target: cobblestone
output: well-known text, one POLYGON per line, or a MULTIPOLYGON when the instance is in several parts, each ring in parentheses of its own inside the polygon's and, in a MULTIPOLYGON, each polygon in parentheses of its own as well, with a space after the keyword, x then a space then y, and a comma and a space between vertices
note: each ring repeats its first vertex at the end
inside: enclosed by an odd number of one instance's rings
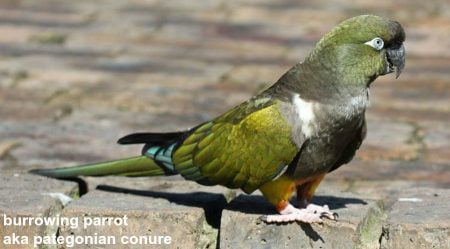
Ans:
MULTIPOLYGON (((133 156, 140 152, 140 146, 117 146, 116 140, 127 133, 143 131, 169 131, 186 129, 212 118, 245 100, 274 82, 287 69, 304 58, 316 41, 328 30, 341 20, 358 14, 373 13, 399 20, 406 29, 407 66, 398 80, 388 76, 379 78, 371 87, 371 106, 368 112, 368 137, 352 162, 329 175, 324 183, 322 195, 334 198, 349 196, 366 201, 368 205, 355 204, 339 211, 346 217, 357 217, 342 233, 351 238, 360 238, 358 224, 381 202, 389 219, 383 222, 382 247, 391 248, 434 246, 440 248, 448 247, 448 231, 434 219, 423 217, 425 205, 412 210, 412 216, 424 219, 416 223, 406 219, 403 210, 413 208, 417 203, 398 202, 396 198, 409 188, 426 187, 440 196, 431 198, 422 189, 423 199, 436 206, 447 208, 448 193, 434 187, 450 188, 449 128, 450 122, 450 4, 444 0, 429 1, 407 0, 384 2, 369 0, 300 2, 267 0, 159 1, 85 1, 59 2, 51 0, 21 1, 0 0, 0 82, 0 211, 10 215, 34 216, 60 213, 80 217, 88 213, 93 216, 129 214, 134 224, 132 229, 122 232, 143 231, 152 225, 152 231, 160 233, 178 230, 187 235, 184 247, 214 247, 214 238, 223 247, 238 245, 229 238, 236 236, 245 237, 245 228, 254 241, 245 240, 250 244, 268 248, 275 242, 290 244, 303 238, 315 245, 328 246, 327 240, 351 246, 362 244, 358 239, 342 241, 330 235, 339 223, 327 223, 313 228, 324 240, 313 240, 300 225, 269 226, 253 223, 257 215, 230 208, 237 203, 255 200, 261 210, 268 206, 256 196, 240 196, 229 206, 225 203, 240 193, 219 188, 203 188, 191 183, 182 183, 179 178, 159 179, 85 178, 88 193, 64 208, 57 200, 40 194, 55 190, 70 195, 78 191, 73 183, 26 175, 28 169, 40 167, 56 167, 133 156), (225 208, 221 217, 206 213, 205 208, 189 206, 193 192, 199 191, 205 196, 222 203, 215 210, 225 208), (155 190, 188 194, 182 203, 140 194, 155 190), (266 235, 282 233, 292 234, 291 240, 268 239, 266 235), (231 228, 236 219, 248 221, 250 226, 235 230, 231 228), (121 188, 126 193, 113 193, 100 189, 106 184, 121 188), (179 226, 165 226, 162 219, 181 222, 179 226), (407 240, 413 236, 419 240, 412 244, 407 240), (128 193, 137 187, 145 192, 128 193), (221 226, 224 230, 223 236, 216 236, 221 226), (163 218, 155 221, 149 213, 163 218), (329 190, 339 188, 339 193, 329 190)), ((55 232, 31 226, 26 234, 47 234, 55 232)), ((63 228, 64 233, 88 234, 97 230, 82 231, 63 228)), ((2 227, 0 234, 13 232, 2 227)), ((121 234, 115 229, 107 232, 121 234)))
MULTIPOLYGON (((74 183, 52 179, 47 179, 42 177, 32 176, 26 173, 14 173, 6 171, 0 171, 0 178, 1 183, 0 188, 0 244, 2 248, 12 248, 4 241, 5 237, 16 236, 25 236, 29 238, 36 236, 49 236, 55 234, 58 229, 58 225, 38 225, 34 224, 28 225, 14 223, 12 218, 30 217, 34 218, 41 217, 55 217, 61 214, 64 205, 69 198, 76 198, 78 194, 78 188, 74 183)), ((17 246, 13 248, 33 248, 32 243, 31 245, 17 246)))

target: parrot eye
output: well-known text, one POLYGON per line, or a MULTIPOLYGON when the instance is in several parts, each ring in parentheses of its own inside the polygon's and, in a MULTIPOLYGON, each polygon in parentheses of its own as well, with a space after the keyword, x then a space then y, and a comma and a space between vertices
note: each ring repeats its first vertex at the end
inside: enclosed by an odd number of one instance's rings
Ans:
POLYGON ((373 39, 365 43, 365 44, 370 46, 376 49, 377 50, 381 50, 384 46, 384 42, 381 38, 377 37, 373 39))

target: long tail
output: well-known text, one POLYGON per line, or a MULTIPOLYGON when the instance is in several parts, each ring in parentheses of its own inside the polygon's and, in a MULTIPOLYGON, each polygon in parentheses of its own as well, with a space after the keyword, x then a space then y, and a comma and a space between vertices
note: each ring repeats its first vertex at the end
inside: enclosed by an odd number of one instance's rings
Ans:
POLYGON ((105 162, 69 167, 49 169, 35 169, 30 171, 30 173, 42 175, 57 178, 66 178, 78 176, 104 176, 109 175, 132 176, 151 176, 168 175, 170 173, 159 165, 152 159, 145 156, 138 156, 129 158, 105 162))
POLYGON ((134 157, 104 162, 83 165, 70 167, 47 169, 36 169, 29 171, 32 173, 57 178, 68 178, 78 176, 104 176, 109 175, 132 176, 150 176, 173 175, 178 173, 175 169, 171 158, 173 149, 186 132, 177 132, 175 133, 143 133, 131 134, 122 138, 117 141, 121 144, 128 144, 145 143, 141 156, 134 157))

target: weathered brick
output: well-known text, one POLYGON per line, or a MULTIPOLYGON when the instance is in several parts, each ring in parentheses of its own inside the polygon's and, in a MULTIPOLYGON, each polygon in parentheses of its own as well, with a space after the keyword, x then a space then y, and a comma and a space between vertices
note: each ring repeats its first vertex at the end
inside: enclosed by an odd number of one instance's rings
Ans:
POLYGON ((426 153, 425 157, 426 161, 433 163, 437 163, 448 164, 450 161, 450 155, 449 151, 450 145, 450 132, 448 128, 450 125, 450 123, 446 123, 442 122, 443 123, 428 123, 425 128, 424 142, 426 147, 426 153))
MULTIPOLYGON (((108 185, 101 185, 98 190, 93 190, 67 206, 63 211, 64 217, 78 217, 80 223, 79 227, 62 226, 59 234, 64 237, 71 236, 91 236, 95 234, 102 236, 114 236, 116 245, 92 245, 92 248, 123 248, 129 246, 122 238, 128 239, 132 236, 170 236, 172 242, 168 245, 151 245, 140 242, 132 248, 146 248, 150 246, 157 248, 214 248, 217 241, 220 212, 226 202, 222 188, 208 188, 191 182, 179 181, 171 181, 144 179, 139 179, 135 181, 125 179, 120 181, 118 177, 117 181, 108 181, 108 185), (128 221, 127 225, 114 226, 90 226, 82 221, 87 217, 93 220, 104 217, 122 218, 126 216, 128 221)), ((78 248, 91 248, 81 244, 78 248)))
POLYGON ((367 130, 368 128, 367 136, 361 147, 357 153, 357 157, 364 160, 385 159, 393 159, 410 160, 418 158, 418 151, 421 147, 420 144, 413 140, 413 135, 415 128, 409 124, 401 122, 373 120, 367 120, 367 130))
MULTIPOLYGON (((342 181, 342 188, 370 199, 384 198, 417 185, 450 187, 448 129, 450 120, 449 51, 450 18, 447 0, 435 0, 432 4, 422 1, 404 1, 383 3, 371 0, 323 5, 323 1, 291 2, 270 0, 208 1, 78 1, 65 2, 24 0, 20 1, 0 1, 0 100, 0 174, 13 169, 23 171, 37 167, 57 167, 138 155, 141 146, 122 147, 113 144, 121 135, 138 131, 169 131, 189 128, 214 117, 245 100, 281 76, 283 70, 302 60, 321 36, 338 22, 355 14, 359 9, 376 9, 377 13, 400 21, 406 29, 406 48, 408 56, 405 69, 397 81, 393 75, 381 77, 371 86, 371 108, 367 111, 369 128, 367 139, 353 162, 328 175, 327 180, 342 181)), ((45 197, 38 200, 26 196, 43 186, 35 177, 21 175, 1 182, 8 184, 9 190, 1 186, 0 201, 11 206, 34 207, 28 214, 44 213, 52 199, 45 197), (25 180, 31 183, 15 193, 10 195, 11 186, 23 186, 25 180)), ((98 185, 112 184, 116 187, 164 190, 168 188, 178 193, 196 191, 198 186, 163 178, 164 184, 155 179, 136 179, 134 185, 124 178, 85 178, 91 191, 98 185)), ((127 195, 120 200, 136 200, 144 197, 127 195)), ((52 179, 49 189, 63 189, 52 179)), ((95 191, 85 197, 104 195, 95 191)), ((202 219, 200 213, 193 212, 196 220, 202 219)), ((317 229, 327 229, 329 223, 317 229)), ((291 224, 282 230, 290 231, 291 224)), ((351 230, 342 229, 348 234, 351 230)))
POLYGON ((378 248, 378 240, 381 233, 383 210, 381 202, 365 198, 361 196, 341 193, 339 195, 325 196, 318 194, 312 202, 322 205, 327 204, 333 212, 337 212, 339 216, 337 221, 326 220, 323 225, 317 224, 312 225, 296 223, 280 224, 269 224, 259 221, 259 217, 264 214, 273 214, 273 209, 260 195, 252 196, 242 195, 233 200, 230 204, 222 213, 220 236, 220 248, 313 248, 317 247, 324 248, 378 248))
POLYGON ((36 218, 55 217, 61 213, 64 204, 57 197, 66 198, 61 200, 65 201, 70 197, 76 197, 78 189, 75 183, 60 181, 43 177, 31 175, 24 173, 0 171, 0 216, 0 243, 2 248, 33 248, 33 240, 34 236, 45 236, 57 233, 57 225, 37 225, 33 222, 25 225, 14 225, 10 219, 22 219, 28 217, 36 218), (5 245, 4 243, 7 236, 13 235, 26 237, 29 243, 22 245, 5 245))
POLYGON ((420 188, 409 188, 399 193, 396 203, 392 207, 389 213, 387 221, 383 229, 383 234, 381 242, 381 248, 386 249, 393 249, 410 248, 414 249, 437 248, 450 248, 450 232, 449 228, 450 220, 450 190, 446 189, 420 188))

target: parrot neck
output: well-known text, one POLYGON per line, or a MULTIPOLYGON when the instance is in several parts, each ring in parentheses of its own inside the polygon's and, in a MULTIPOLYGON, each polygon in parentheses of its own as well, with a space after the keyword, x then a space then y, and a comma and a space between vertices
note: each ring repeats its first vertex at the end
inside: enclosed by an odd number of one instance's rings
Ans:
POLYGON ((345 47, 341 48, 333 48, 319 43, 314 49, 306 58, 302 64, 303 72, 320 72, 320 78, 315 81, 324 84, 332 84, 342 89, 346 88, 347 91, 352 91, 354 90, 359 91, 366 88, 377 78, 379 74, 368 73, 365 64, 355 60, 353 60, 347 55, 345 47))
POLYGON ((350 100, 354 100, 353 103, 362 103, 360 100, 368 98, 368 82, 349 83, 344 81, 334 72, 332 68, 324 68, 320 62, 314 60, 313 62, 310 57, 303 62, 296 65, 280 78, 275 85, 268 89, 271 94, 285 100, 289 99, 292 94, 299 94, 304 100, 317 102, 332 105, 347 105, 350 100))

